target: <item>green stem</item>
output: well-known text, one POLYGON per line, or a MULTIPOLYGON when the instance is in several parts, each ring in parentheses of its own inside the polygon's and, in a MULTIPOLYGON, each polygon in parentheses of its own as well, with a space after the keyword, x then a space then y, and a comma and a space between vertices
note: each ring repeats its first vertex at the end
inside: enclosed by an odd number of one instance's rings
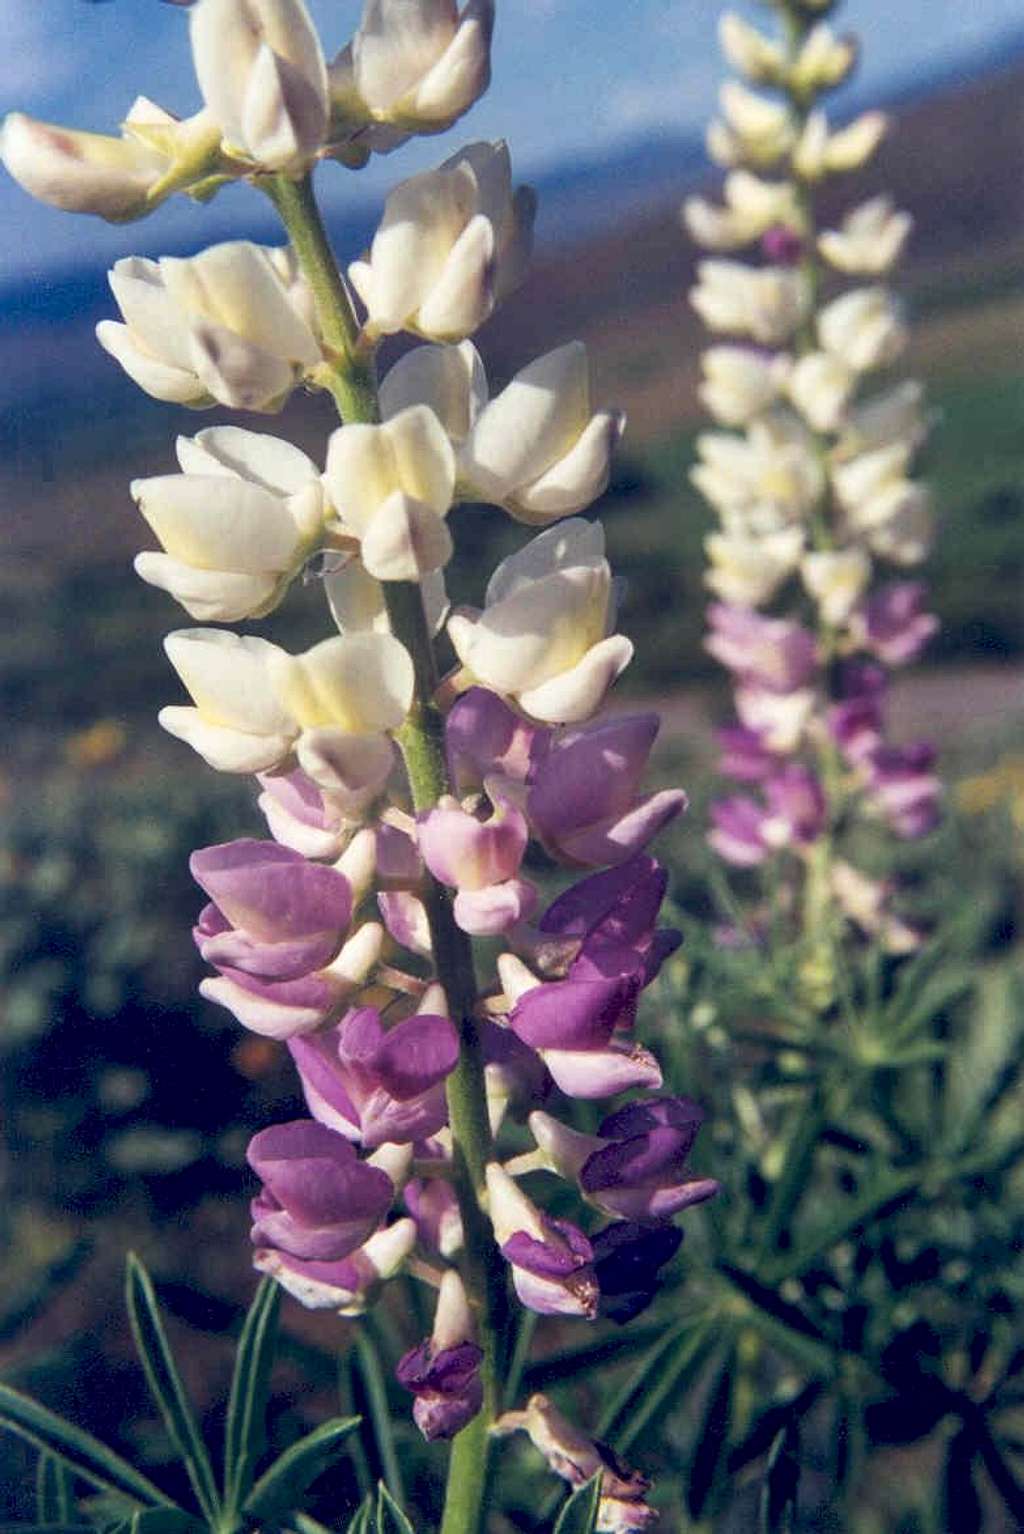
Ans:
MULTIPOLYGON (((508 1308, 506 1274, 483 1204, 487 1164, 492 1155, 482 1043, 477 1016, 477 989, 471 940, 455 923, 451 892, 428 874, 424 898, 437 974, 460 1037, 459 1060, 446 1085, 453 1144, 453 1183, 458 1197, 465 1238, 465 1281, 476 1315, 483 1360, 481 1368, 484 1397, 482 1412, 455 1438, 450 1456, 442 1534, 480 1534, 489 1491, 488 1470, 490 1427, 502 1409, 502 1380, 507 1350, 508 1308)), ((309 176, 295 182, 279 176, 261 183, 276 205, 314 299, 327 358, 321 382, 331 390, 344 423, 374 423, 380 417, 374 368, 361 343, 358 321, 327 236, 309 176)), ((444 721, 434 702, 438 681, 436 659, 419 585, 388 581, 383 587, 391 630, 413 659, 416 693, 408 716, 396 738, 404 759, 415 810, 428 812, 449 789, 444 749, 444 721)))
POLYGON ((258 183, 274 203, 313 295, 326 358, 322 378, 313 378, 333 394, 343 422, 375 422, 380 418, 373 364, 360 345, 360 329, 349 294, 328 238, 309 174, 296 181, 280 175, 262 179, 258 183))

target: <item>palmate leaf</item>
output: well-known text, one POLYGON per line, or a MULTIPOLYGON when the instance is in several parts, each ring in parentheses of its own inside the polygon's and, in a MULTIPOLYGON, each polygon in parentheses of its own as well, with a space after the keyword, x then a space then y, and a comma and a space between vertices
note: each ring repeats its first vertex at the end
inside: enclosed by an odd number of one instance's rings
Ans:
POLYGON ((759 1505, 759 1534, 792 1534, 796 1527, 797 1497, 800 1474, 799 1451, 799 1425, 794 1415, 787 1425, 779 1431, 769 1451, 759 1505))
POLYGON ((50 1454, 41 1454, 38 1461, 36 1480, 36 1517, 40 1524, 71 1524, 77 1521, 72 1479, 61 1463, 50 1454))
POLYGON ((359 1416, 345 1419, 336 1418, 323 1423, 288 1448, 255 1484, 245 1500, 244 1512, 251 1517, 270 1518, 291 1510, 299 1503, 314 1480, 326 1469, 339 1445, 361 1423, 359 1416))
POLYGON ((41 1452, 52 1455, 72 1474, 99 1490, 119 1493, 136 1506, 180 1510, 172 1500, 139 1471, 93 1436, 8 1386, 0 1384, 0 1427, 6 1428, 41 1452))
POLYGON ((168 1434, 186 1469, 200 1509, 211 1527, 217 1523, 220 1512, 220 1500, 210 1460, 165 1334, 151 1280, 144 1266, 134 1253, 129 1253, 126 1265, 126 1303, 133 1337, 149 1388, 164 1421, 168 1434))
POLYGON ((554 1534, 592 1534, 596 1528, 600 1504, 603 1472, 599 1471, 583 1486, 574 1491, 562 1509, 554 1528, 554 1534))
POLYGON ((376 1512, 376 1528, 373 1534, 416 1534, 413 1526, 392 1496, 383 1482, 378 1485, 378 1494, 376 1512))
POLYGON ((276 1341, 280 1293, 279 1287, 272 1279, 263 1278, 258 1288, 244 1322, 238 1345, 225 1426, 224 1502, 227 1513, 237 1514, 253 1485, 256 1466, 266 1447, 266 1413, 270 1374, 276 1341))

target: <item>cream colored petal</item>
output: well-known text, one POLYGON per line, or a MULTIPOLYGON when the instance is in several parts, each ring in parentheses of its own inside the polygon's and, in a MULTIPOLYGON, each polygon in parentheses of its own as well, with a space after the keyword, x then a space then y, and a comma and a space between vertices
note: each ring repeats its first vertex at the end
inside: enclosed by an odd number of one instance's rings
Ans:
POLYGON ((250 574, 281 573, 290 568, 300 552, 301 543, 295 521, 284 500, 257 485, 223 475, 201 476, 182 474, 137 481, 130 488, 139 509, 169 555, 204 570, 231 570, 250 574))
POLYGON ((167 402, 185 405, 204 406, 214 403, 211 395, 194 370, 180 368, 156 359, 150 352, 140 347, 128 326, 111 321, 101 321, 96 328, 97 339, 104 350, 115 359, 138 386, 153 397, 167 402))
POLYGON ((461 473, 483 494, 499 502, 520 487, 538 478, 573 447, 590 418, 589 377, 586 349, 582 342, 572 342, 539 358, 518 373, 507 386, 481 413, 461 453, 461 473))
POLYGON ((167 732, 190 745, 212 767, 221 771, 249 774, 273 770, 287 758, 291 750, 292 736, 266 736, 246 733, 229 727, 211 724, 202 717, 198 709, 185 707, 165 707, 159 711, 158 722, 167 732))
POLYGON ((165 652, 207 723, 258 734, 294 738, 296 724, 273 690, 269 673, 270 663, 284 653, 271 643, 255 636, 243 636, 226 631, 200 628, 171 632, 164 641, 165 652))
POLYGON ((573 518, 539 534, 523 547, 500 563, 493 573, 486 589, 486 601, 488 605, 503 599, 519 589, 555 572, 575 566, 603 565, 605 544, 603 526, 598 522, 590 522, 582 518, 573 518))
POLYGON ((395 113, 397 120, 431 124, 439 128, 448 126, 469 109, 486 90, 490 81, 490 47, 494 18, 494 0, 470 0, 453 39, 438 61, 426 72, 407 97, 396 104, 395 113))
POLYGON ((429 573, 447 564, 453 552, 452 538, 445 520, 426 504, 397 491, 378 508, 363 536, 360 553, 367 572, 378 580, 419 582, 429 573))
POLYGON ((454 0, 367 0, 359 27, 353 42, 353 63, 356 82, 361 95, 374 112, 384 115, 423 78, 448 47, 456 33, 457 12, 454 0))
POLYGON ((591 718, 601 706, 611 686, 632 659, 634 648, 631 642, 622 635, 613 635, 592 647, 573 669, 562 672, 542 685, 520 692, 518 700, 522 708, 529 714, 545 723, 558 724, 578 723, 591 718))
POLYGON ((414 678, 412 662, 403 646, 389 634, 351 633, 324 641, 297 658, 278 652, 268 665, 274 685, 282 701, 305 729, 331 725, 356 735, 375 734, 400 727, 412 701, 414 678))
POLYGON ((182 369, 190 368, 187 332, 175 302, 167 292, 158 263, 142 258, 130 257, 117 261, 108 275, 109 284, 122 315, 137 344, 152 353, 155 359, 182 369))
POLYGON ((415 316, 415 327, 420 334, 441 340, 455 341, 465 337, 479 327, 491 312, 494 302, 494 271, 495 237, 493 224, 481 214, 472 218, 453 245, 434 283, 425 292, 415 316))
POLYGON ((621 411, 603 411, 594 416, 569 452, 538 479, 518 492, 508 504, 508 509, 516 519, 529 525, 538 525, 550 519, 563 517, 582 511, 604 493, 609 483, 612 453, 625 428, 625 416, 621 411))
POLYGON ((321 350, 304 318, 290 301, 285 288, 265 249, 245 240, 217 244, 187 260, 164 257, 159 268, 169 295, 190 315, 200 315, 231 330, 250 343, 286 360, 310 368, 321 360, 321 350))
POLYGON ((468 340, 456 345, 432 344, 415 346, 391 368, 380 385, 381 416, 387 421, 412 405, 425 405, 433 411, 454 443, 462 443, 487 400, 487 382, 482 360, 474 345, 468 340))
POLYGON ((190 455, 194 463, 203 462, 203 468, 193 468, 181 463, 186 472, 235 474, 277 494, 290 495, 301 491, 319 477, 319 470, 310 458, 293 444, 270 435, 228 425, 208 428, 197 434, 194 443, 199 452, 190 455))
POLYGON ((161 553, 145 551, 135 557, 134 568, 143 581, 171 594, 196 622, 233 622, 264 615, 275 602, 281 584, 278 575, 247 574, 197 568, 161 553))
POLYGON ((190 356, 195 372, 207 391, 219 402, 232 408, 274 412, 280 409, 297 380, 290 362, 239 337, 231 330, 206 320, 195 320, 189 332, 190 356))

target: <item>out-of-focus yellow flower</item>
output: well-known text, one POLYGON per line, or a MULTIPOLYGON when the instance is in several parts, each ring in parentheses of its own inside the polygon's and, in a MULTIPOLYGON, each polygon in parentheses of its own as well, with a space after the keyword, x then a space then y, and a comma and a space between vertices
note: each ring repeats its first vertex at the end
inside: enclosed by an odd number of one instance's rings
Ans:
POLYGON ((1012 754, 1003 758, 991 770, 965 778, 955 788, 955 798, 958 808, 968 816, 982 816, 1005 803, 1018 830, 1024 833, 1024 755, 1012 754))
POLYGON ((127 745, 127 731, 117 720, 100 720, 68 737, 64 747, 65 757, 69 765, 77 769, 87 771, 110 765, 123 755, 127 745))

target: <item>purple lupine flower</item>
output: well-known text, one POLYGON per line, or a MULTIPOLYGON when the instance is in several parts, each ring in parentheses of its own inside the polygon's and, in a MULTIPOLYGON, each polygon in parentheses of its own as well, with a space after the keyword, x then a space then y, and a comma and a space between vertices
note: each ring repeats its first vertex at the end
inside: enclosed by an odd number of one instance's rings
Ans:
POLYGON ((829 731, 847 762, 855 766, 869 760, 883 744, 883 704, 889 681, 885 673, 879 666, 869 663, 859 663, 843 668, 840 684, 840 700, 829 708, 826 719, 829 731))
POLYGON ((342 950, 351 918, 352 902, 350 884, 338 870, 309 862, 298 852, 273 842, 245 839, 199 850, 189 859, 192 875, 212 900, 201 912, 193 934, 202 957, 218 969, 220 978, 203 980, 201 994, 229 1008, 246 1028, 271 1037, 285 1038, 320 1026, 340 1003, 345 982, 326 971, 342 950))
POLYGON ((520 1040, 511 1028, 486 1018, 479 1026, 484 1060, 488 1104, 493 1122, 500 1122, 508 1106, 527 1113, 550 1095, 552 1080, 538 1053, 520 1040))
POLYGON ((500 782, 489 778, 489 792, 495 809, 485 822, 464 810, 457 800, 448 797, 418 819, 417 840, 424 861, 436 880, 457 891, 453 907, 457 925, 474 936, 500 936, 531 916, 537 902, 534 886, 516 876, 530 835, 525 815, 501 792, 500 782))
POLYGON ((618 866, 589 876, 568 889, 551 904, 539 923, 542 934, 581 941, 579 952, 569 969, 569 979, 632 973, 644 987, 653 981, 664 962, 683 941, 677 930, 657 928, 657 917, 667 890, 668 879, 665 869, 648 855, 641 854, 618 866))
POLYGON ((630 1534, 647 1529, 657 1521, 657 1512, 644 1500, 651 1484, 647 1478, 625 1466, 608 1446, 583 1434, 544 1395, 536 1394, 529 1399, 525 1411, 505 1413, 494 1427, 497 1433, 506 1434, 520 1429, 526 1431, 534 1446, 544 1457, 552 1471, 567 1481, 573 1489, 582 1486, 601 1472, 601 1494, 596 1528, 606 1534, 630 1534))
POLYGON ((321 790, 305 772, 297 768, 289 773, 256 775, 263 790, 257 802, 275 841, 307 858, 336 859, 341 853, 351 833, 351 826, 338 807, 330 802, 321 790))
POLYGON ((488 1207, 498 1247, 512 1268, 513 1284, 523 1305, 542 1314, 580 1315, 592 1320, 597 1310, 598 1288, 592 1267, 593 1251, 584 1233, 569 1221, 551 1218, 539 1211, 500 1165, 491 1162, 487 1169, 488 1207))
POLYGON ((787 763, 762 785, 766 800, 766 819, 763 831, 766 841, 773 846, 807 846, 813 844, 823 832, 827 818, 827 803, 823 788, 817 776, 801 763, 787 763))
POLYGON ((264 1186, 252 1203, 252 1240, 258 1251, 270 1249, 304 1262, 335 1263, 350 1256, 373 1234, 390 1208, 395 1192, 393 1181, 384 1171, 361 1160, 345 1137, 313 1120, 297 1120, 265 1129, 251 1139, 246 1158, 264 1186))
POLYGON ((403 1218, 378 1230, 350 1255, 337 1260, 302 1259, 278 1248, 258 1247, 253 1259, 256 1270, 272 1277, 290 1294, 308 1309, 330 1309, 347 1316, 362 1315, 376 1297, 384 1281, 396 1274, 415 1248, 418 1228, 412 1219, 403 1218))
POLYGON ((289 1040, 289 1048, 300 1075, 307 1105, 314 1118, 342 1135, 372 1148, 386 1143, 405 1144, 430 1137, 448 1122, 443 1082, 458 1060, 459 1042, 455 1027, 447 1017, 418 1014, 385 1030, 374 1007, 353 1008, 334 1028, 310 1036, 289 1040))
POLYGON ((725 861, 736 867, 755 867, 764 862, 770 854, 771 849, 764 835, 765 810, 754 800, 745 796, 736 795, 710 802, 709 813, 712 827, 707 836, 708 843, 725 861))
POLYGON ((668 1223, 653 1225, 623 1220, 615 1222, 593 1235, 594 1269, 600 1288, 599 1314, 621 1325, 632 1320, 652 1303, 658 1293, 661 1269, 674 1257, 683 1240, 683 1231, 668 1223))
POLYGON ((595 1135, 580 1134, 544 1112, 532 1113, 529 1123, 535 1140, 559 1175, 578 1179, 583 1196, 602 1211, 625 1219, 660 1222, 717 1194, 719 1185, 714 1179, 693 1177, 686 1162, 704 1117, 699 1105, 687 1098, 666 1097, 635 1102, 604 1119, 595 1135))
POLYGON ((461 1279, 451 1268, 443 1274, 431 1337, 406 1353, 395 1368, 400 1383, 416 1396, 413 1411, 414 1420, 427 1441, 446 1440, 453 1437, 475 1416, 482 1406, 483 1394, 479 1370, 484 1355, 476 1342, 472 1316, 461 1279))
POLYGON ((682 790, 666 790, 641 797, 638 789, 661 723, 657 715, 652 713, 600 721, 563 734, 537 762, 532 770, 526 808, 530 820, 547 850, 558 860, 586 868, 620 864, 642 850, 661 829, 687 807, 687 797, 682 790))
POLYGON ((881 587, 850 615, 850 631, 856 642, 889 666, 900 666, 915 660, 939 628, 939 620, 933 615, 922 611, 927 588, 921 582, 891 582, 881 587))
POLYGON ((457 1196, 451 1184, 444 1175, 410 1179, 402 1192, 405 1205, 415 1224, 419 1241, 428 1249, 450 1258, 461 1249, 465 1237, 457 1196))
POLYGON ((803 256, 805 245, 803 235, 788 225, 781 224, 773 226, 764 232, 761 238, 761 247, 766 260, 773 264, 786 267, 795 267, 799 264, 803 256))
POLYGON ((927 835, 939 822, 942 784, 932 770, 935 759, 935 748, 925 741, 904 747, 883 747, 872 755, 866 768, 869 797, 894 833, 902 839, 913 840, 927 835))
POLYGON ((450 777, 460 794, 481 788, 488 777, 499 776, 524 784, 535 761, 544 755, 553 734, 551 729, 527 722, 514 712, 505 701, 489 690, 478 686, 469 689, 457 700, 446 719, 445 738, 450 777))
POLYGON ((761 734, 757 731, 739 725, 720 728, 715 732, 720 748, 719 768, 722 773, 740 782, 751 783, 761 781, 772 773, 778 765, 779 759, 765 744, 761 734))
POLYGON ((767 617, 753 610, 715 602, 708 607, 710 630, 704 641, 705 648, 748 686, 785 694, 798 691, 813 678, 818 664, 818 646, 814 635, 792 620, 767 617))

